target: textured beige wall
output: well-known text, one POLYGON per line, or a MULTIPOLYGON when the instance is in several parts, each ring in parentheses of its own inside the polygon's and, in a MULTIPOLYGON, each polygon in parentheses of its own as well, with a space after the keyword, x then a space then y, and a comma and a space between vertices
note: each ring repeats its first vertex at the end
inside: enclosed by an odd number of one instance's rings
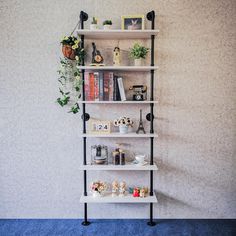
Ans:
MULTIPOLYGON (((159 171, 154 175, 155 181, 154 187, 158 194, 159 204, 155 205, 154 216, 160 218, 236 218, 235 153, 235 122, 236 108, 235 104, 236 24, 236 0, 209 0, 189 1, 185 0, 129 1, 53 0, 18 0, 0 1, 1 46, 0 55, 0 102, 1 119, 0 190, 0 218, 83 218, 83 205, 78 202, 82 192, 83 174, 77 168, 82 162, 82 141, 78 137, 81 125, 80 115, 75 116, 68 114, 54 103, 58 95, 57 86, 57 75, 58 59, 61 55, 59 41, 63 35, 70 33, 78 19, 80 10, 85 10, 90 16, 94 15, 101 18, 112 18, 116 26, 119 26, 120 15, 147 12, 153 9, 157 12, 156 26, 161 30, 156 42, 155 51, 156 61, 160 68, 156 74, 156 97, 161 102, 155 109, 156 116, 155 127, 161 137, 155 141, 155 159, 159 166, 159 171)), ((89 205, 89 218, 148 218, 149 205, 110 205, 89 205)), ((115 179, 126 180, 128 184, 148 184, 149 174, 145 172, 123 173, 122 178, 119 172, 89 173, 89 181, 96 178, 107 180, 115 179)), ((122 113, 138 118, 138 106, 125 106, 119 107, 105 106, 110 120, 122 113)), ((149 150, 149 142, 130 139, 131 149, 136 151, 149 150)), ((140 81, 145 81, 148 77, 144 74, 126 74, 126 85, 132 84, 138 75, 140 81)), ((95 117, 108 118, 98 105, 87 109, 95 117)), ((105 44, 107 48, 104 54, 108 55, 110 50, 116 45, 117 41, 97 42, 101 50, 105 44)), ((120 42, 120 46, 125 52, 133 42, 120 42)), ((115 145, 115 141, 102 140, 111 147, 115 145)), ((90 145, 101 140, 94 140, 90 145)), ((144 124, 148 130, 148 122, 144 124)), ((143 109, 148 113, 148 107, 143 109)))

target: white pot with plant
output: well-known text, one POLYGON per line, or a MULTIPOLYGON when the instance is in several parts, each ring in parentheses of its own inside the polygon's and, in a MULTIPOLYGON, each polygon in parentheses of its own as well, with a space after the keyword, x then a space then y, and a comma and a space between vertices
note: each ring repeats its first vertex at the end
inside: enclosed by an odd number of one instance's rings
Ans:
POLYGON ((126 117, 121 117, 118 119, 114 120, 113 124, 115 124, 113 125, 119 127, 119 132, 122 134, 127 134, 128 132, 128 128, 133 126, 133 122, 134 123, 130 118, 126 117))
POLYGON ((93 195, 93 197, 101 197, 105 194, 104 193, 108 188, 108 186, 105 182, 98 180, 99 181, 95 181, 91 183, 90 189, 93 195))
POLYGON ((112 26, 112 21, 110 20, 105 20, 103 23, 103 29, 106 30, 110 30, 112 26))
POLYGON ((143 46, 138 43, 135 43, 133 47, 131 48, 130 55, 132 59, 133 57, 134 61, 134 65, 137 66, 142 66, 143 64, 143 59, 145 59, 148 52, 149 52, 149 48, 147 48, 143 46))
POLYGON ((90 25, 90 30, 97 30, 98 28, 98 22, 97 18, 94 17, 93 16, 92 21, 90 25))

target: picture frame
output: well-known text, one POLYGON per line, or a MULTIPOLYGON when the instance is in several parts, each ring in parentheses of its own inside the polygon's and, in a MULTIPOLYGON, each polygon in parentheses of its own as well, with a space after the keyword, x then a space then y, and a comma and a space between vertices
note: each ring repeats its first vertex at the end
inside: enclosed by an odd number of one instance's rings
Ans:
POLYGON ((144 30, 144 22, 145 18, 144 15, 123 15, 125 16, 121 16, 121 29, 124 30, 144 30))
POLYGON ((92 134, 110 134, 111 132, 111 123, 110 121, 96 120, 89 120, 89 133, 92 134))

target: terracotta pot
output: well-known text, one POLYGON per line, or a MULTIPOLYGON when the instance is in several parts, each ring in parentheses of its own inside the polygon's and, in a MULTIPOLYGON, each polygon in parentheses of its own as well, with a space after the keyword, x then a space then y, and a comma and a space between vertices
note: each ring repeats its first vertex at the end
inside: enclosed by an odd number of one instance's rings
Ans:
POLYGON ((75 50, 73 49, 72 48, 70 45, 63 45, 62 48, 63 55, 67 58, 73 60, 75 60, 75 50))

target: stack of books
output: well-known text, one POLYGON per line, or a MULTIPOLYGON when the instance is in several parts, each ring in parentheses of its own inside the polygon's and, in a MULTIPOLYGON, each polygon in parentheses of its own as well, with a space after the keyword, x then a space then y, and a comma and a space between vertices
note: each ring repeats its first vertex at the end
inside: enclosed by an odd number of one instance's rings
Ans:
POLYGON ((85 100, 88 101, 125 101, 126 97, 122 77, 117 76, 112 72, 86 72, 85 75, 85 100))

